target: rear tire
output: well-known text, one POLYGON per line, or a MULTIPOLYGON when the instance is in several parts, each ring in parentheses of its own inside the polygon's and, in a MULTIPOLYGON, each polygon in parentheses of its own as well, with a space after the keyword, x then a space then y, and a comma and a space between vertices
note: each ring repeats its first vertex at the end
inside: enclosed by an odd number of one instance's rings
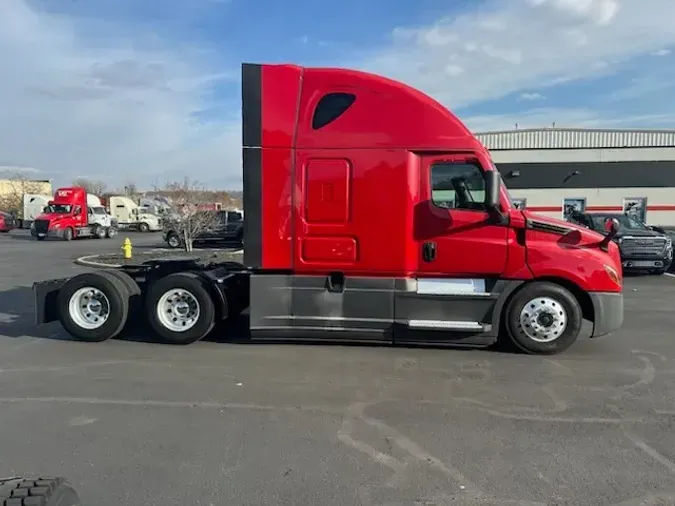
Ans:
POLYGON ((189 273, 176 273, 157 280, 151 285, 146 298, 146 305, 149 323, 153 329, 164 341, 174 344, 190 344, 204 338, 214 327, 216 314, 215 305, 206 282, 197 276, 189 273))
POLYGON ((522 351, 529 354, 537 354, 550 355, 562 352, 571 346, 576 340, 581 330, 583 319, 580 305, 572 293, 562 286, 549 282, 533 282, 526 285, 514 295, 507 305, 503 315, 504 327, 513 344, 522 351))
POLYGON ((68 333, 80 340, 90 342, 101 342, 112 338, 119 334, 124 327, 128 318, 130 293, 123 281, 117 276, 107 271, 81 274, 72 278, 65 283, 59 292, 57 300, 57 307, 59 320, 68 333), (87 299, 87 289, 93 289, 89 291, 95 293, 87 299), (103 322, 99 324, 98 320, 92 321, 98 314, 103 322), (94 299, 91 305, 88 301, 94 299))
POLYGON ((100 225, 97 225, 93 231, 93 235, 98 239, 102 239, 106 237, 106 228, 100 225))
POLYGON ((116 236, 117 232, 117 230, 113 227, 111 226, 106 229, 106 237, 108 238, 112 238, 116 236))
POLYGON ((35 479, 15 478, 10 479, 0 479, 0 504, 8 506, 82 506, 82 503, 76 492, 66 480, 62 478, 39 478, 35 479))

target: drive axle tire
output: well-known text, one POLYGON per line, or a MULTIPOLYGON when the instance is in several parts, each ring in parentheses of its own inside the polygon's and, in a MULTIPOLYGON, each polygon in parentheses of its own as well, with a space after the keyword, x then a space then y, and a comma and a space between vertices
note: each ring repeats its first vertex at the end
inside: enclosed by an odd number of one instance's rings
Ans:
POLYGON ((117 230, 113 227, 108 227, 106 230, 106 237, 108 238, 112 238, 116 236, 117 232, 117 230))
POLYGON ((514 295, 507 305, 504 314, 504 323, 505 329, 513 344, 520 350, 530 354, 540 354, 549 355, 559 353, 565 350, 575 342, 581 330, 583 320, 581 308, 577 300, 569 290, 557 284, 549 282, 533 282, 526 285, 514 295))
POLYGON ((128 319, 130 293, 128 289, 118 276, 106 271, 81 274, 68 280, 60 290, 57 300, 57 307, 59 320, 68 333, 81 340, 89 342, 101 342, 117 336, 124 327, 128 319))
POLYGON ((106 229, 99 225, 97 226, 96 226, 93 232, 94 237, 98 239, 102 239, 106 237, 106 229))
POLYGON ((206 282, 196 275, 189 273, 176 273, 159 279, 151 285, 146 298, 146 305, 149 322, 154 331, 166 342, 174 344, 188 344, 198 341, 207 335, 214 327, 216 314, 215 305, 206 282))
POLYGON ((82 503, 76 492, 66 480, 62 478, 39 478, 35 479, 17 478, 0 479, 0 505, 5 506, 82 506, 82 503))

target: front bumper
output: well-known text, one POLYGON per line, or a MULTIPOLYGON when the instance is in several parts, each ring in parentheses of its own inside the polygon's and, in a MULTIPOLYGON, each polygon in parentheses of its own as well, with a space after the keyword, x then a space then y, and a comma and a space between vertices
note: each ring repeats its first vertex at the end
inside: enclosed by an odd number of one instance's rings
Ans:
POLYGON ((591 337, 598 337, 606 335, 621 328, 624 318, 624 302, 622 293, 610 292, 590 292, 590 297, 593 305, 594 313, 594 323, 591 337))
MULTIPOLYGON (((39 237, 43 237, 57 239, 64 239, 64 229, 57 229, 49 228, 46 233, 41 233, 39 237)), ((35 228, 31 228, 30 232, 32 237, 38 237, 38 233, 35 228)))
POLYGON ((665 256, 660 258, 648 257, 641 257, 637 256, 635 257, 622 257, 621 261, 623 270, 627 271, 632 270, 650 270, 652 269, 667 270, 673 262, 672 256, 665 256))

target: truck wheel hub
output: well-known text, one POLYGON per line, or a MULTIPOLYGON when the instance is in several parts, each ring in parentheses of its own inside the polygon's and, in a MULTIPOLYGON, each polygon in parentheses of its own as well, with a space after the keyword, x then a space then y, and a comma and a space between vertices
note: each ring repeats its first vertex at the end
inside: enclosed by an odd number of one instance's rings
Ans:
POLYGON ((104 293, 96 288, 90 287, 83 287, 75 292, 71 297, 69 304, 69 314, 74 323, 80 327, 89 330, 94 330, 101 327, 108 320, 110 304, 108 299, 104 293))
POLYGON ((562 304, 556 300, 549 297, 540 297, 531 300, 526 304, 521 311, 519 318, 519 325, 523 332, 531 339, 535 341, 544 343, 553 341, 562 335, 567 326, 567 316, 566 311, 562 304))
POLYGON ((199 303, 194 295, 186 290, 181 289, 167 291, 159 300, 157 306, 157 318, 164 327, 174 332, 183 332, 189 330, 199 321, 200 309, 199 303))

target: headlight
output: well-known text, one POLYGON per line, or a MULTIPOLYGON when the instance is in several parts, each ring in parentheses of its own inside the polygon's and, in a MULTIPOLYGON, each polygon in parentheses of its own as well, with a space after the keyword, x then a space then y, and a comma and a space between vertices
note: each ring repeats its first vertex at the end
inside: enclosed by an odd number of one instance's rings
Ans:
POLYGON ((605 270, 608 275, 612 280, 612 281, 618 285, 621 285, 621 282, 620 277, 616 270, 612 267, 608 265, 603 265, 603 266, 605 270))
POLYGON ((672 238, 668 237, 667 236, 666 243, 666 248, 671 248, 673 244, 672 242, 672 238))

